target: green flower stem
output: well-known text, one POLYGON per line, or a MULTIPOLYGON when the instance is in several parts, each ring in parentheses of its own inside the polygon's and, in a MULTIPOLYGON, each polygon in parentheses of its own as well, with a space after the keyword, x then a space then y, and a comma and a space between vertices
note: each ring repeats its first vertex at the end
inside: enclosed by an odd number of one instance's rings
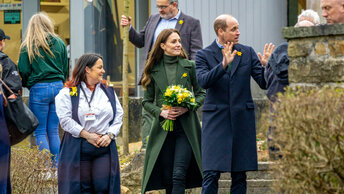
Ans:
POLYGON ((168 131, 173 131, 173 120, 166 119, 162 122, 162 126, 163 130, 168 131))

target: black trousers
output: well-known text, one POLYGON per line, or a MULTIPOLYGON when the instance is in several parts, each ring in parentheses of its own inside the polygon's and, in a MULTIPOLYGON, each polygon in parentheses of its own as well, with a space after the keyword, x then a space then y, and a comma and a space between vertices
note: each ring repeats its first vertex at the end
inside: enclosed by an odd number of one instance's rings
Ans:
MULTIPOLYGON (((205 171, 202 186, 202 194, 217 194, 218 192, 218 181, 220 177, 221 172, 219 171, 205 171)), ((232 183, 231 186, 230 190, 230 194, 246 194, 247 187, 246 176, 246 172, 244 171, 242 172, 231 172, 232 183)))
POLYGON ((185 194, 185 187, 187 171, 189 167, 193 154, 191 146, 183 129, 177 119, 174 126, 174 131, 168 133, 167 137, 165 141, 163 150, 169 150, 167 151, 160 152, 160 156, 163 164, 170 164, 172 165, 166 165, 163 169, 162 168, 165 180, 164 181, 166 185, 166 194, 185 194), (171 163, 173 160, 173 166, 171 163))
POLYGON ((98 148, 89 143, 83 138, 81 145, 80 171, 80 181, 81 193, 86 194, 104 194, 109 193, 110 167, 110 151, 109 147, 104 147, 98 148))

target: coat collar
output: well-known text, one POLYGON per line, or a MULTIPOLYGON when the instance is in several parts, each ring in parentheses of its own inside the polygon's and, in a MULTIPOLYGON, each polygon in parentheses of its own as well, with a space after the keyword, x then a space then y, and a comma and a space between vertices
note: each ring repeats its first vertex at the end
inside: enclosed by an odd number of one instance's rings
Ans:
POLYGON ((182 26, 185 25, 185 23, 184 25, 185 19, 184 20, 185 16, 183 13, 184 12, 181 12, 176 24, 175 29, 176 29, 180 32, 182 26))
MULTIPOLYGON (((210 47, 213 52, 213 54, 218 63, 222 62, 223 58, 223 55, 221 50, 218 46, 216 42, 216 40, 214 40, 210 47)), ((243 56, 236 55, 234 58, 233 62, 232 60, 232 65, 231 76, 233 76, 233 75, 237 69, 241 60, 241 57, 243 56)), ((238 50, 236 51, 241 52, 241 49, 239 45, 237 43, 235 46, 234 44, 233 50, 238 50)))
POLYGON ((146 42, 150 43, 149 48, 150 51, 153 46, 153 40, 154 34, 160 20, 161 19, 159 14, 158 14, 154 17, 152 17, 152 25, 150 26, 154 27, 154 31, 151 33, 150 34, 148 38, 148 41, 146 42))
MULTIPOLYGON (((164 65, 163 60, 160 60, 157 65, 155 65, 152 69, 151 73, 152 77, 155 81, 161 92, 164 92, 168 86, 169 86, 165 69, 164 65)), ((183 60, 179 58, 176 72, 176 83, 177 85, 181 85, 185 87, 188 79, 186 78, 191 75, 189 75, 189 71, 188 69, 192 67, 192 65, 188 63, 185 63, 184 60, 183 60), (187 77, 183 77, 184 72, 185 73, 187 73, 187 77)))
MULTIPOLYGON (((234 58, 233 62, 232 60, 232 65, 231 76, 231 78, 236 71, 240 63, 242 56, 243 55, 239 56, 238 53, 234 58)), ((241 49, 239 45, 237 44, 238 45, 234 45, 233 50, 237 50, 237 52, 241 52, 241 49)))

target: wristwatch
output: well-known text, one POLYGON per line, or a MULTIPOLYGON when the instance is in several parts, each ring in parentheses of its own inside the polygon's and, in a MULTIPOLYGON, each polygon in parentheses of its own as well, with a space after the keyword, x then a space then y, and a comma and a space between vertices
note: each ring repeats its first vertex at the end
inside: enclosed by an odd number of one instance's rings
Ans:
POLYGON ((115 139, 115 135, 113 133, 109 132, 106 134, 111 138, 109 139, 114 140, 115 139))

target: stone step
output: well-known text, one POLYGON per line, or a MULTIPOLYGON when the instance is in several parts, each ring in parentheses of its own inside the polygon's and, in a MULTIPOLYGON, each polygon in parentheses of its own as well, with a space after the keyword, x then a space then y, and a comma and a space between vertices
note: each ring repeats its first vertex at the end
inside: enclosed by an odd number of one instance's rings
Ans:
MULTIPOLYGON (((271 173, 271 171, 251 171, 246 173, 248 181, 250 179, 273 179, 273 177, 271 173)), ((221 180, 231 180, 231 176, 230 173, 221 173, 220 181, 221 180)))
MULTIPOLYGON (((274 180, 270 179, 271 180, 257 179, 250 179, 252 180, 247 180, 247 188, 260 188, 267 187, 267 188, 271 186, 274 180)), ((219 188, 230 188, 231 184, 231 180, 219 180, 219 188)))
MULTIPOLYGON (((247 194, 274 194, 277 193, 270 189, 272 188, 262 187, 264 188, 247 188, 247 194)), ((218 190, 218 194, 230 194, 230 189, 228 188, 221 188, 218 190)))
MULTIPOLYGON (((273 180, 261 180, 257 179, 259 180, 247 180, 247 194, 274 194, 273 190, 270 188, 273 182, 273 180)), ((218 194, 229 194, 230 190, 231 181, 229 180, 219 180, 219 187, 218 194)), ((202 188, 192 188, 194 189, 190 189, 186 190, 185 194, 200 194, 202 190, 200 189, 202 188)), ((158 191, 152 191, 149 193, 146 194, 165 194, 165 190, 160 190, 158 191)))
POLYGON ((270 165, 274 164, 274 162, 258 162, 258 170, 261 171, 259 170, 265 171, 270 170, 270 165))
MULTIPOLYGON (((271 171, 269 167, 272 163, 273 162, 259 162, 258 165, 258 171, 250 171, 246 173, 247 175, 247 179, 273 179, 271 173, 271 171)), ((231 178, 230 173, 222 173, 220 179, 223 180, 230 180, 231 178)))

